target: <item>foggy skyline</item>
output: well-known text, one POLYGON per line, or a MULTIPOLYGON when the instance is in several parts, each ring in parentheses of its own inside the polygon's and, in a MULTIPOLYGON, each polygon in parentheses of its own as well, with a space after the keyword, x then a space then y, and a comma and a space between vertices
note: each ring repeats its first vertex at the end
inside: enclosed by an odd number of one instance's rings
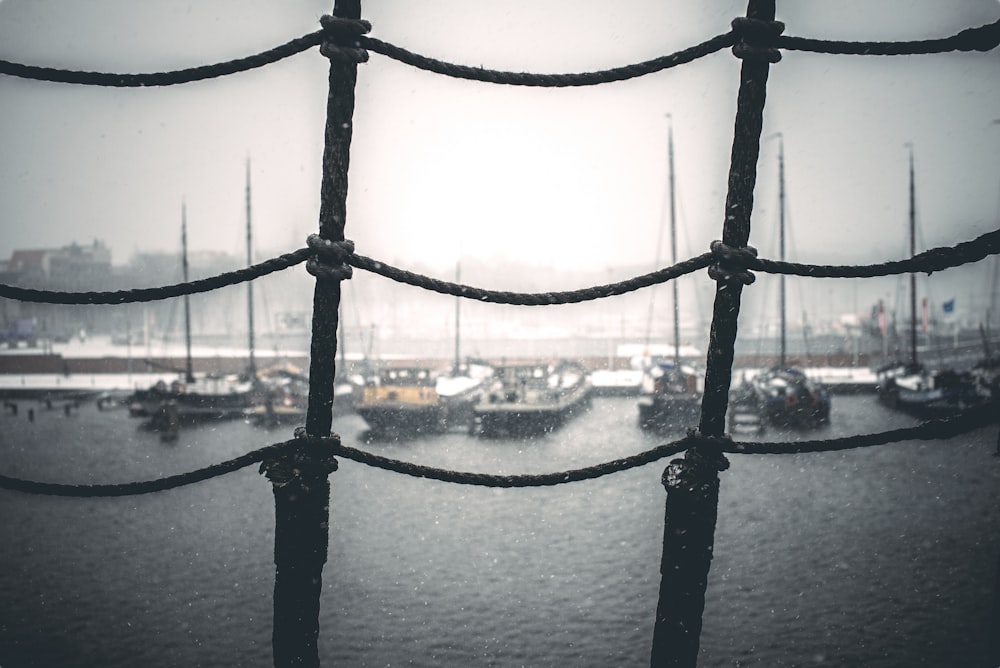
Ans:
MULTIPOLYGON (((670 264, 669 234, 656 250, 659 227, 666 224, 667 114, 673 119, 680 260, 701 253, 721 234, 740 62, 727 49, 687 65, 626 82, 573 89, 529 89, 455 80, 413 69, 375 53, 359 69, 346 234, 361 253, 403 267, 430 266, 447 279, 459 257, 497 260, 498 274, 462 277, 469 283, 504 290, 503 258, 550 268, 601 271, 618 280, 617 268, 670 264)), ((0 258, 17 248, 44 248, 103 240, 121 265, 136 252, 178 250, 181 203, 186 202, 189 248, 241 254, 244 241, 244 168, 251 159, 255 247, 270 254, 299 248, 316 228, 328 63, 315 49, 252 72, 166 88, 120 89, 47 83, 0 75, 0 138, 5 156, 0 167, 0 258)), ((790 261, 824 263, 868 263, 907 256, 907 141, 915 146, 920 249, 965 241, 997 227, 1000 162, 1000 54, 996 51, 907 57, 832 56, 788 51, 771 69, 750 243, 765 257, 777 258, 777 142, 766 138, 780 131, 784 139, 790 261)), ((731 19, 746 12, 746 2, 681 3, 646 0, 621 6, 567 0, 484 4, 445 0, 423 3, 365 0, 362 14, 373 23, 372 36, 428 56, 486 68, 546 73, 591 71, 638 62, 685 48, 728 30, 731 19)), ((211 2, 181 8, 169 2, 6 0, 0 3, 0 58, 34 65, 117 72, 155 72, 218 62, 264 50, 315 30, 332 3, 211 2)), ((924 2, 777 3, 787 34, 819 38, 896 40, 940 37, 997 20, 997 2, 924 2)))

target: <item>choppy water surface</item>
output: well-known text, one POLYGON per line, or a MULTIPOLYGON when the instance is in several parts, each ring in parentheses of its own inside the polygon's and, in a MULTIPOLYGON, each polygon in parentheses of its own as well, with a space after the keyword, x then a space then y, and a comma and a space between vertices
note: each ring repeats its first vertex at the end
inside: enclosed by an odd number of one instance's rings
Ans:
MULTIPOLYGON (((658 585, 665 494, 659 478, 666 461, 591 481, 540 489, 497 490, 413 479, 342 460, 332 479, 331 536, 322 605, 320 661, 330 666, 647 666, 658 585)), ((701 666, 970 666, 985 665, 1000 544, 1000 460, 993 456, 997 435, 995 427, 949 441, 914 442, 841 453, 773 456, 730 456, 731 468, 723 474, 718 528, 702 636, 701 666)), ((0 492, 0 666, 269 666, 274 522, 270 484, 252 467, 214 480, 156 494, 115 499, 69 499, 0 492)), ((97 483, 150 479, 216 463, 289 436, 290 429, 268 432, 237 421, 185 431, 174 445, 141 430, 122 412, 99 412, 89 404, 72 416, 40 411, 35 422, 6 413, 0 420, 0 473, 53 482, 97 483)), ((589 413, 555 434, 531 441, 482 440, 459 433, 402 442, 367 442, 362 420, 350 415, 334 422, 346 443, 405 460, 462 470, 501 473, 546 472, 580 467, 639 452, 666 440, 639 431, 634 398, 598 398, 589 413)), ((883 411, 870 396, 834 398, 833 425, 819 435, 841 436, 914 424, 912 418, 883 411)), ((772 431, 767 440, 795 437, 772 431)))

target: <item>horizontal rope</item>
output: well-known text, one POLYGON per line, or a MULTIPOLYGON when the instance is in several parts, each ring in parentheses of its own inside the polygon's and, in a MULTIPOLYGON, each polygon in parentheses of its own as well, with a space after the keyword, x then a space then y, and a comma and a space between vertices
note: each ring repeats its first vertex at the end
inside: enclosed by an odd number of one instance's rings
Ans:
POLYGON ((1000 45, 1000 20, 993 23, 963 30, 951 36, 933 39, 893 42, 859 42, 822 40, 790 36, 779 36, 770 41, 773 46, 784 49, 838 55, 921 55, 959 51, 989 51, 1000 45))
POLYGON ((152 87, 176 85, 214 78, 246 71, 267 65, 307 50, 321 44, 324 32, 320 30, 292 40, 282 45, 257 54, 216 64, 207 65, 173 71, 154 73, 132 74, 78 71, 28 65, 0 59, 0 74, 41 81, 110 87, 152 87))
MULTIPOLYGON (((620 295, 665 282, 710 266, 717 257, 712 253, 705 253, 666 268, 615 283, 561 292, 531 293, 489 290, 441 280, 407 271, 362 255, 350 254, 343 259, 350 265, 402 283, 444 294, 483 302, 530 306, 578 303, 620 295)), ((793 275, 814 278, 866 278, 915 272, 930 273, 979 261, 990 255, 1000 254, 1000 228, 954 246, 931 249, 908 259, 869 265, 817 265, 783 262, 751 257, 727 257, 727 261, 739 269, 751 269, 767 273, 793 275)), ((35 303, 88 305, 146 302, 205 292, 255 279, 290 267, 305 261, 315 253, 313 249, 303 248, 247 268, 204 279, 161 287, 101 292, 67 292, 32 289, 0 284, 0 297, 35 303)))
POLYGON ((760 258, 749 259, 745 263, 746 268, 774 274, 792 275, 816 278, 867 278, 912 273, 924 273, 928 274, 980 261, 988 256, 1000 254, 1000 228, 979 236, 973 240, 960 243, 950 247, 939 247, 919 253, 911 258, 869 265, 823 265, 782 262, 760 258))
MULTIPOLYGON (((562 74, 540 74, 494 70, 451 63, 420 55, 376 38, 361 36, 355 40, 357 45, 416 68, 456 78, 508 85, 543 87, 587 86, 627 80, 688 63, 736 44, 737 36, 733 30, 669 55, 637 63, 594 72, 562 74)), ((164 72, 135 74, 80 71, 30 65, 0 59, 0 74, 51 82, 112 87, 158 87, 194 82, 242 72, 270 64, 320 45, 325 38, 325 31, 319 30, 257 54, 220 63, 164 72)), ((989 51, 1000 45, 1000 21, 966 30, 944 38, 893 42, 857 42, 822 40, 790 36, 754 37, 763 45, 790 50, 849 55, 914 55, 960 51, 989 51)))
POLYGON ((736 40, 735 34, 730 31, 693 46, 668 55, 629 65, 587 73, 547 74, 494 70, 451 63, 417 54, 378 39, 365 36, 358 40, 360 45, 370 50, 418 69, 456 78, 505 85, 537 87, 578 87, 625 81, 661 71, 696 60, 734 45, 736 40))
POLYGON ((264 447, 227 461, 190 472, 147 481, 112 484, 68 484, 40 482, 0 475, 0 489, 4 489, 42 495, 89 498, 96 497, 115 497, 132 496, 164 491, 203 481, 229 473, 262 461, 268 457, 288 449, 290 443, 284 442, 264 447))
POLYGON ((645 465, 680 453, 696 445, 711 444, 730 454, 784 454, 830 452, 889 444, 902 441, 947 439, 996 422, 998 418, 994 405, 975 407, 953 417, 929 420, 915 426, 877 433, 822 440, 779 442, 739 442, 724 438, 709 438, 693 434, 635 455, 583 468, 544 474, 503 475, 454 471, 396 460, 344 445, 336 438, 301 437, 262 448, 228 461, 191 472, 149 481, 116 484, 78 485, 40 482, 0 475, 0 489, 43 495, 75 497, 116 497, 138 495, 168 490, 220 476, 303 446, 321 449, 325 455, 340 456, 364 465, 413 477, 431 479, 450 483, 499 488, 517 488, 551 486, 594 479, 645 465))
POLYGON ((312 252, 309 248, 303 248, 249 267, 198 280, 158 287, 132 289, 116 291, 99 291, 71 292, 43 290, 0 284, 0 297, 8 298, 26 302, 73 305, 99 305, 150 302, 180 296, 206 292, 256 279, 269 274, 277 272, 306 261, 312 252))
POLYGON ((709 266, 713 259, 712 253, 705 253, 675 265, 619 282, 576 290, 541 293, 528 293, 488 290, 436 279, 404 270, 360 256, 355 256, 349 259, 350 264, 398 282, 444 294, 482 302, 526 306, 556 305, 576 303, 625 294, 639 289, 668 281, 709 266))

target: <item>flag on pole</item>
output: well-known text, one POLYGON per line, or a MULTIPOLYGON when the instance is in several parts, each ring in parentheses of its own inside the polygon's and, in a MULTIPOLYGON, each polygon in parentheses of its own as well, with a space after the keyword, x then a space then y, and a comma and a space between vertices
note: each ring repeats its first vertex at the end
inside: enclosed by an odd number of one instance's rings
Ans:
POLYGON ((922 331, 926 332, 928 329, 928 301, 927 297, 923 297, 921 305, 922 311, 922 331))
POLYGON ((944 313, 949 314, 954 312, 955 303, 955 299, 953 298, 944 302, 943 301, 942 309, 944 313))

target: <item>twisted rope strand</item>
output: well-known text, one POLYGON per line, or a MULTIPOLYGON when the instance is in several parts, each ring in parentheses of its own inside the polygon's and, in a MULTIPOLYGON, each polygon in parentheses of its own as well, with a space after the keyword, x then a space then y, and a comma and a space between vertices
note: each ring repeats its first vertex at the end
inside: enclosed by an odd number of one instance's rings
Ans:
MULTIPOLYGON (((732 30, 699 44, 668 55, 637 63, 594 72, 562 74, 541 74, 501 71, 455 64, 420 55, 376 38, 361 35, 357 40, 359 46, 416 68, 452 77, 498 84, 541 87, 586 86, 628 80, 691 62, 736 44, 737 38, 732 30)), ((224 76, 262 67, 305 51, 323 42, 325 31, 319 30, 257 54, 220 63, 166 72, 133 74, 69 70, 31 65, 0 59, 0 74, 48 82, 114 87, 150 87, 175 85, 224 76)), ((945 38, 896 42, 858 42, 823 40, 790 36, 779 36, 764 38, 771 46, 783 49, 841 55, 913 55, 965 51, 989 51, 1000 45, 1000 20, 991 24, 966 29, 945 38)))
POLYGON ((1000 227, 969 241, 959 243, 951 247, 939 247, 916 254, 911 258, 869 265, 819 265, 784 262, 759 258, 745 260, 746 268, 774 274, 780 274, 819 278, 867 278, 912 273, 931 273, 980 261, 990 255, 1000 254, 1000 227))
POLYGON ((32 289, 0 284, 0 297, 8 298, 26 302, 74 305, 120 304, 157 301, 174 297, 212 291, 224 287, 238 284, 286 269, 307 260, 312 251, 306 247, 249 267, 198 280, 165 286, 114 291, 84 292, 68 292, 32 289))
POLYGON ((0 74, 35 80, 62 83, 111 87, 151 87, 175 85, 225 76, 265 66, 305 51, 321 43, 324 33, 320 30, 292 40, 282 45, 257 54, 216 64, 200 66, 173 71, 155 73, 131 74, 77 71, 29 65, 0 59, 0 74))
POLYGON ((147 481, 112 484, 66 484, 41 482, 0 475, 0 489, 4 489, 42 495, 86 498, 131 496, 164 491, 199 482, 223 475, 262 461, 268 457, 287 450, 294 441, 267 446, 227 461, 190 472, 147 481))
POLYGON ((498 488, 542 487, 594 479, 645 465, 680 453, 696 445, 707 443, 720 447, 724 452, 734 454, 782 454, 834 452, 906 441, 947 439, 997 422, 993 405, 974 407, 952 417, 928 420, 915 426, 874 433, 822 440, 779 442, 742 442, 702 436, 695 433, 637 454, 587 467, 559 472, 538 474, 503 475, 454 471, 396 460, 344 445, 338 439, 303 436, 261 448, 231 460, 190 472, 148 481, 116 484, 77 485, 40 482, 0 475, 0 489, 44 495, 75 497, 122 497, 164 491, 223 475, 297 448, 321 447, 330 455, 343 457, 364 465, 409 476, 451 483, 498 488))
POLYGON ((662 283, 709 266, 713 259, 711 253, 706 253, 669 267, 616 283, 569 291, 540 293, 522 293, 482 289, 432 278, 394 267, 363 256, 352 256, 349 260, 350 264, 398 282, 444 294, 484 302, 528 306, 552 305, 578 303, 623 294, 656 284, 662 283))
MULTIPOLYGON (((529 293, 489 290, 437 279, 398 268, 362 255, 350 254, 343 259, 348 264, 398 282, 444 294, 485 302, 527 306, 569 304, 616 296, 666 282, 710 266, 718 258, 711 252, 696 256, 672 266, 615 283, 561 292, 529 293)), ((867 278, 916 272, 931 273, 979 261, 990 255, 1000 254, 1000 228, 952 247, 940 247, 923 252, 911 258, 871 265, 811 265, 740 256, 726 257, 727 262, 735 268, 751 269, 767 273, 793 275, 816 278, 867 278)), ((160 287, 101 292, 68 292, 32 289, 0 284, 0 296, 26 302, 61 304, 118 304, 153 301, 209 291, 255 279, 300 264, 316 253, 314 248, 302 248, 250 267, 195 281, 160 287)))
POLYGON ((593 72, 561 74, 542 74, 493 70, 451 63, 420 55, 378 39, 366 36, 359 39, 360 46, 415 68, 455 78, 505 85, 541 87, 579 87, 623 81, 651 74, 696 60, 734 45, 736 40, 733 31, 710 38, 704 42, 668 55, 629 65, 593 72))
POLYGON ((943 38, 896 42, 859 42, 824 40, 787 36, 773 38, 773 45, 783 49, 840 55, 922 55, 955 51, 976 51, 987 52, 1000 45, 1000 20, 993 23, 963 30, 953 35, 943 38))

